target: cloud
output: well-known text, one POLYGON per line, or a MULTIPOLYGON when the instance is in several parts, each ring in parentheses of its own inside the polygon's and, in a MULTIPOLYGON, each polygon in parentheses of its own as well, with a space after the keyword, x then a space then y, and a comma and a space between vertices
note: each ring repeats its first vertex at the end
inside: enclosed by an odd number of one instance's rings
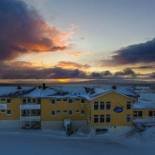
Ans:
POLYGON ((151 64, 153 65, 143 65, 135 67, 132 67, 132 69, 145 70, 149 70, 147 69, 151 70, 149 69, 155 69, 155 65, 151 64))
POLYGON ((26 53, 37 52, 50 52, 58 50, 62 50, 66 49, 69 45, 68 40, 72 34, 72 32, 63 32, 61 31, 57 28, 53 26, 48 25, 48 24, 39 14, 35 9, 27 5, 24 1, 16 0, 0 0, 0 59, 1 61, 10 60, 14 59, 19 56, 26 53))
POLYGON ((136 77, 136 73, 131 69, 130 68, 126 68, 122 71, 117 72, 116 71, 115 76, 129 76, 136 77))
POLYGON ((155 72, 154 72, 150 74, 149 77, 151 78, 155 78, 155 72))
POLYGON ((86 69, 90 68, 90 65, 86 64, 83 65, 83 64, 73 62, 69 61, 61 61, 55 66, 68 69, 86 69))
POLYGON ((34 66, 31 63, 22 61, 17 61, 19 62, 5 63, 0 63, 0 79, 41 79, 39 78, 43 79, 58 78, 86 78, 87 76, 88 75, 84 72, 78 69, 66 69, 58 67, 44 68, 39 67, 41 66, 34 66))
POLYGON ((58 67, 53 68, 51 70, 51 75, 50 73, 49 78, 86 78, 87 77, 86 73, 78 69, 65 69, 58 67))
MULTIPOLYGON (((39 66, 35 66, 31 63, 22 61, 16 61, 12 62, 6 63, 2 62, 0 64, 0 79, 41 79, 61 78, 81 78, 88 79, 86 78, 100 79, 105 77, 112 76, 112 73, 108 71, 106 71, 99 73, 98 72, 88 73, 84 71, 79 68, 68 68, 56 67, 42 68, 39 66)), ((72 61, 73 65, 75 64, 72 61)), ((76 64, 79 65, 81 64, 76 64)))
POLYGON ((103 60, 103 64, 108 65, 124 65, 128 64, 145 63, 154 63, 155 61, 155 38, 151 40, 144 43, 136 44, 128 46, 124 48, 120 49, 116 51, 114 51, 114 55, 108 60, 103 60))
MULTIPOLYGON (((68 50, 64 50, 63 53, 68 55, 78 57, 86 53, 87 52, 80 51, 68 50)), ((61 52, 62 52, 62 51, 61 50, 61 52)))
POLYGON ((93 72, 88 76, 91 78, 96 79, 100 79, 108 77, 111 77, 112 75, 113 74, 109 71, 105 71, 103 72, 93 72))
POLYGON ((120 78, 137 77, 155 78, 155 73, 143 74, 138 74, 131 69, 129 68, 127 68, 122 71, 117 72, 112 74, 110 71, 96 72, 89 72, 89 73, 83 70, 79 69, 64 68, 60 67, 55 67, 43 68, 39 66, 34 66, 34 64, 28 62, 20 61, 14 61, 16 62, 11 62, 7 63, 1 62, 0 65, 0 79, 45 79, 64 78, 74 78, 93 79, 102 79, 115 78, 122 77, 120 78))

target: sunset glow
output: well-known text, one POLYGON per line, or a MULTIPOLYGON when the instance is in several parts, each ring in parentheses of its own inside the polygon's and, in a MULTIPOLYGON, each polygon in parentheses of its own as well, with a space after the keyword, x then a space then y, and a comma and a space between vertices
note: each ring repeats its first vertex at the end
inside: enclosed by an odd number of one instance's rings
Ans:
POLYGON ((44 0, 2 0, 0 3, 0 20, 4 19, 1 23, 0 49, 1 53, 0 58, 1 62, 0 73, 0 78, 60 78, 60 81, 67 82, 66 78, 72 79, 75 78, 105 78, 110 76, 133 77, 139 77, 143 75, 151 78, 155 76, 155 38, 154 30, 155 24, 154 20, 155 8, 155 1, 151 0, 149 4, 147 0, 137 1, 135 2, 118 0, 117 2, 100 0, 78 0, 80 1, 72 0, 44 0), (18 9, 21 11, 19 15, 18 9), (29 74, 33 71, 33 75, 29 74), (7 6, 10 6, 9 10, 7 6))

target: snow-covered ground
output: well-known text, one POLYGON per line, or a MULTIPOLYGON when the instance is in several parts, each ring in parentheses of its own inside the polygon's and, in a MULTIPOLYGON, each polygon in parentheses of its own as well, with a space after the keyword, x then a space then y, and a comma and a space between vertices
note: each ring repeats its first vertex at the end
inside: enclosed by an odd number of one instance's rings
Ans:
POLYGON ((0 154, 3 155, 60 155, 114 155, 112 154, 119 155, 132 155, 136 154, 147 155, 145 154, 154 155, 155 153, 155 128, 148 128, 145 132, 141 133, 134 133, 127 134, 120 132, 116 133, 116 132, 98 136, 96 137, 78 137, 74 136, 70 137, 66 137, 63 133, 51 132, 43 132, 38 130, 34 131, 24 131, 26 130, 20 131, 0 131, 0 154))

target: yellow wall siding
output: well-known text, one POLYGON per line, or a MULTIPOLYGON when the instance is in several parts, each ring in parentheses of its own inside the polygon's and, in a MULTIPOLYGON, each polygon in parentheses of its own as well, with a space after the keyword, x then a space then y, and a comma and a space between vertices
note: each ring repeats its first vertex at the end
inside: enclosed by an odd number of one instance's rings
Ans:
POLYGON ((136 99, 129 97, 113 92, 111 92, 96 98, 92 101, 90 102, 91 106, 91 125, 96 128, 106 126, 120 126, 129 125, 132 123, 128 123, 126 120, 126 116, 129 115, 133 116, 132 115, 132 111, 130 108, 128 111, 127 106, 127 101, 131 101, 129 102, 134 103, 136 99), (105 104, 108 100, 111 104, 111 109, 109 110, 103 109, 105 110, 94 110, 94 102, 96 101, 101 102, 102 100, 105 104), (107 115, 105 114, 110 114, 111 118, 111 122, 107 123, 106 122, 102 123, 94 123, 94 115, 107 115), (123 108, 123 112, 119 113, 114 112, 114 109, 116 106, 121 107, 123 108))
MULTIPOLYGON (((52 98, 42 98, 41 101, 41 121, 63 121, 64 119, 79 120, 77 121, 83 120, 87 120, 88 124, 93 127, 96 128, 110 127, 119 126, 127 126, 132 125, 132 123, 135 118, 133 117, 134 115, 134 111, 140 111, 144 112, 142 118, 146 118, 149 117, 149 111, 155 111, 155 109, 141 109, 143 110, 137 109, 127 109, 127 104, 128 100, 132 104, 133 104, 138 100, 135 98, 129 97, 118 93, 116 92, 109 92, 111 93, 104 94, 93 99, 94 100, 86 101, 85 99, 85 103, 81 103, 81 99, 77 100, 78 99, 72 99, 73 103, 69 103, 67 99, 65 102, 62 98, 59 102, 58 100, 53 98, 55 101, 54 105, 52 102, 52 98), (111 121, 107 124, 105 120, 104 123, 94 123, 94 115, 102 115, 106 116, 108 113, 111 117, 111 121), (104 109, 103 111, 102 109, 94 110, 94 101, 103 102, 106 104, 106 102, 110 102, 111 106, 110 110, 104 109), (115 106, 116 107, 121 107, 123 108, 123 112, 118 113, 114 111, 115 106), (127 115, 131 115, 131 121, 127 123, 127 115), (55 115, 52 115, 51 111, 55 111, 55 115), (69 114, 69 110, 71 110, 73 114, 69 114), (82 114, 81 112, 83 109, 84 113, 82 114), (60 111, 59 113, 56 111, 60 111), (78 110, 79 112, 76 111, 78 110)), ((20 118, 20 104, 22 104, 23 100, 23 98, 10 98, 12 103, 4 102, 0 104, 7 104, 7 110, 11 110, 11 114, 7 115, 7 111, 5 112, 0 111, 0 120, 19 120, 20 118)))
POLYGON ((135 109, 133 110, 133 114, 134 116, 134 112, 137 111, 142 111, 142 115, 143 114, 141 118, 145 118, 143 119, 150 117, 149 115, 149 111, 155 111, 155 109, 151 108, 153 109, 135 109))
POLYGON ((51 101, 51 99, 45 98, 47 99, 42 99, 41 106, 41 119, 44 121, 61 121, 65 119, 78 120, 87 120, 87 112, 86 103, 82 103, 79 101, 74 100, 72 103, 68 103, 67 101, 60 100, 62 101, 55 101, 54 105, 51 101), (54 111, 56 112, 55 115, 52 115, 51 112, 54 111), (69 114, 69 110, 73 111, 72 112, 72 114, 69 114), (85 111, 84 112, 84 114, 81 113, 81 110, 85 111), (57 111, 58 110, 61 112, 57 113, 57 111), (75 112, 78 110, 80 112, 75 112))
MULTIPOLYGON (((0 109, 0 120, 19 120, 20 118, 20 107, 21 99, 19 98, 11 98, 11 103, 10 103, 5 102, 4 105, 6 103, 7 105, 7 109, 5 112, 2 112, 0 109), (7 114, 7 110, 10 110, 11 110, 11 114, 7 114)), ((2 102, 1 104, 3 104, 2 102)))

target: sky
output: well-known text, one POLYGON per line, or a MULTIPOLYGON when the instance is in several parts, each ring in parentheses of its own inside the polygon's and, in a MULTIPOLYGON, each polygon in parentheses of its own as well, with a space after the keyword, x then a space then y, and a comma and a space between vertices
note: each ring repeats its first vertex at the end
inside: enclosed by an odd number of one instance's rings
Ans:
POLYGON ((139 76, 155 78, 155 30, 154 32, 155 22, 154 18, 155 12, 155 0, 70 0, 0 0, 0 53, 0 58, 1 62, 0 66, 0 78, 103 78, 109 76, 115 76, 132 77, 139 76))

